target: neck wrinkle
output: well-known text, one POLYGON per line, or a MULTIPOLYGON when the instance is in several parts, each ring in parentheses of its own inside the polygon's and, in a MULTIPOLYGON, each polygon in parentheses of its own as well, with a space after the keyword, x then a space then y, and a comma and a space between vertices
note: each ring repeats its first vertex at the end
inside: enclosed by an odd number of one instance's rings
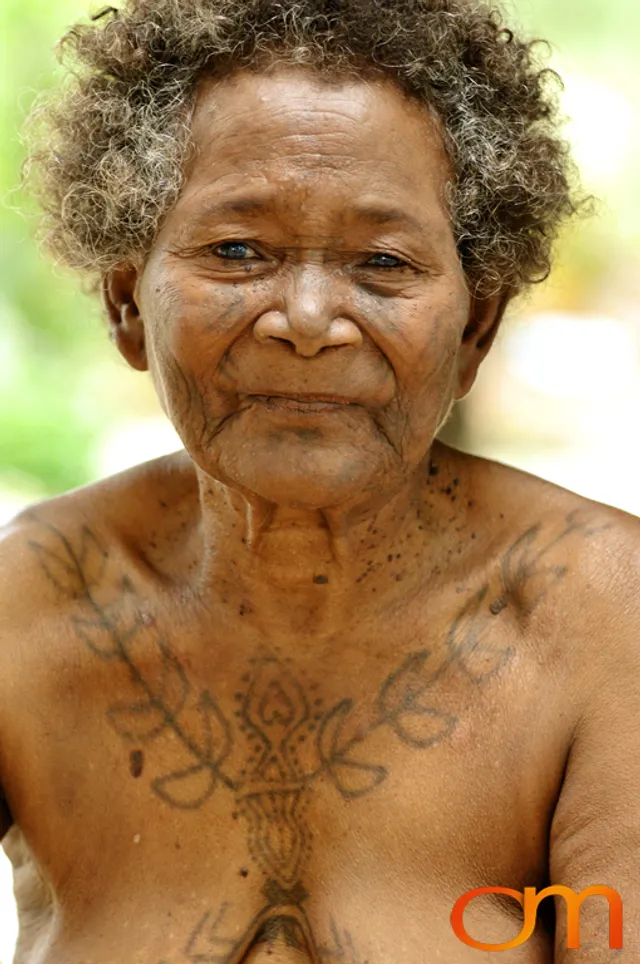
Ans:
POLYGON ((396 606, 401 596, 411 597, 429 574, 429 555, 434 557, 439 538, 435 523, 441 521, 440 512, 429 511, 426 480, 429 470, 423 465, 399 492, 392 494, 368 515, 361 514, 356 521, 344 511, 291 508, 268 503, 199 474, 200 506, 198 564, 194 592, 209 611, 219 610, 219 600, 225 600, 229 610, 268 638, 306 635, 332 636, 344 632, 364 606, 370 611, 396 606))

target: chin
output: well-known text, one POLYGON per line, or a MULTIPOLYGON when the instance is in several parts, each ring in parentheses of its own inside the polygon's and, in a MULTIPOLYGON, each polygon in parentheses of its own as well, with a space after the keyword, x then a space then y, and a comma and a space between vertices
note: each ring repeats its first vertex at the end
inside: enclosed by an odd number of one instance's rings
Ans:
POLYGON ((339 490, 330 484, 323 484, 323 480, 314 480, 294 478, 274 477, 258 481, 254 480, 238 479, 238 484, 245 490, 249 490, 260 499, 273 504, 288 508, 314 510, 324 510, 355 501, 358 490, 343 487, 339 490))
POLYGON ((242 488, 270 502, 293 508, 321 509, 361 501, 368 491, 380 490, 382 480, 388 481, 390 467, 386 458, 376 467, 364 458, 362 453, 347 446, 344 452, 332 447, 331 451, 322 451, 322 446, 301 451, 264 451, 261 446, 250 446, 233 455, 227 451, 220 461, 221 473, 217 475, 225 484, 242 488))

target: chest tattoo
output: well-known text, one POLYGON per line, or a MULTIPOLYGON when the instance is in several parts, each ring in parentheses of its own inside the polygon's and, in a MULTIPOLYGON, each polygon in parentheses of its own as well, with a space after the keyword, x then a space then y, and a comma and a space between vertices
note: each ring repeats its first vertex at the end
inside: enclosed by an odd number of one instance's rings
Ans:
POLYGON ((109 571, 110 553, 88 526, 82 526, 73 539, 47 523, 52 539, 29 542, 51 583, 79 603, 80 614, 72 616, 73 630, 96 658, 125 668, 134 696, 112 702, 106 710, 108 723, 130 747, 131 776, 142 776, 144 755, 161 735, 172 734, 177 761, 171 770, 152 779, 150 790, 170 808, 198 811, 216 794, 229 794, 232 816, 243 821, 250 858, 262 875, 264 905, 239 938, 224 936, 228 904, 201 917, 186 940, 183 961, 229 964, 240 960, 252 944, 276 940, 306 949, 311 960, 361 964, 350 935, 331 921, 331 943, 318 944, 305 911, 305 874, 313 839, 304 815, 318 780, 328 781, 344 801, 365 797, 390 778, 389 767, 371 751, 372 735, 384 729, 409 750, 423 751, 449 740, 460 720, 440 705, 438 684, 454 670, 476 688, 499 676, 515 655, 514 647, 492 643, 492 627, 506 609, 525 619, 568 570, 553 563, 553 549, 570 536, 596 532, 573 513, 558 531, 546 535, 535 525, 522 534, 504 555, 498 573, 464 600, 436 651, 421 647, 403 657, 395 669, 380 682, 364 724, 353 699, 346 698, 327 704, 316 686, 300 679, 282 658, 265 652, 248 661, 229 708, 222 707, 212 688, 196 688, 165 634, 143 618, 133 585, 127 576, 115 578, 109 571))

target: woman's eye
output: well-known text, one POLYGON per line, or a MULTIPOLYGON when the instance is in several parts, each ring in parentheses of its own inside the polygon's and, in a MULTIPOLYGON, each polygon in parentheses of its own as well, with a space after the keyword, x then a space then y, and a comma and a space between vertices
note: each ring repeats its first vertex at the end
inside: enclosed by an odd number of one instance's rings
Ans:
POLYGON ((245 260, 257 257, 255 250, 245 243, 236 241, 232 242, 225 242, 216 246, 211 249, 215 255, 225 260, 245 260))
POLYGON ((406 262, 396 257, 389 254, 380 253, 373 256, 366 264, 375 267, 386 269, 403 268, 410 267, 406 262), (373 263, 377 261, 379 263, 373 263))

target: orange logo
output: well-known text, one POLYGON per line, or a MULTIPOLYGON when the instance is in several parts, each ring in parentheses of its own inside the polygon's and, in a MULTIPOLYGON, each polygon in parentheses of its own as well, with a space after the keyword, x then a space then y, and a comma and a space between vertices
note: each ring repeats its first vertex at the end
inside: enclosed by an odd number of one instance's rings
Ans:
POLYGON ((535 929, 538 907, 541 901, 549 896, 556 895, 564 897, 567 908, 567 949, 576 949, 580 947, 579 924, 581 903, 588 897, 598 895, 606 897, 609 904, 609 949, 623 949, 622 918, 623 905, 619 893, 607 886, 594 886, 586 888, 578 894, 570 888, 559 885, 553 885, 536 894, 536 888, 526 887, 523 894, 515 890, 501 887, 483 887, 472 890, 463 895, 456 901, 450 917, 452 927, 458 939, 468 946, 479 950, 492 951, 505 951, 521 945, 530 939, 535 929), (477 897, 489 893, 500 893, 509 895, 519 902, 524 910, 524 925, 518 937, 511 941, 500 944, 483 943, 473 939, 467 933, 463 923, 463 913, 470 901, 477 897))

